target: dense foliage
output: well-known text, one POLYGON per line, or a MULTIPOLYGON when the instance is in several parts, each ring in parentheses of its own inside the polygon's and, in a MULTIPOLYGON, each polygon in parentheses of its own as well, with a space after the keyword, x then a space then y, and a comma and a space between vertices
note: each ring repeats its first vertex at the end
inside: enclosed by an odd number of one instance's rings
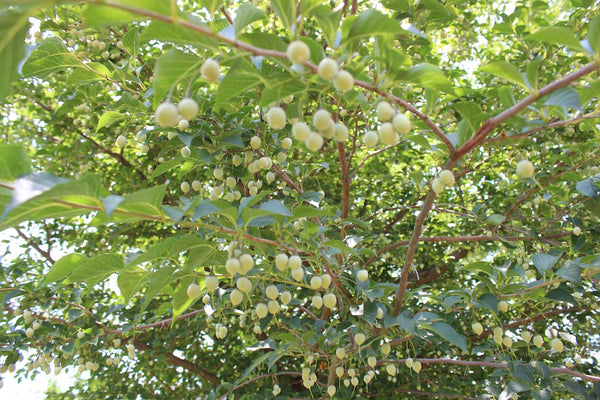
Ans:
POLYGON ((1 122, 0 167, 0 225, 6 256, 1 258, 0 351, 3 374, 13 370, 21 379, 73 370, 81 377, 68 393, 49 388, 48 398, 410 398, 555 399, 600 397, 600 315, 598 310, 600 269, 600 124, 600 4, 591 0, 517 2, 412 0, 333 2, 280 0, 244 2, 213 0, 95 0, 79 1, 0 1, 1 122))

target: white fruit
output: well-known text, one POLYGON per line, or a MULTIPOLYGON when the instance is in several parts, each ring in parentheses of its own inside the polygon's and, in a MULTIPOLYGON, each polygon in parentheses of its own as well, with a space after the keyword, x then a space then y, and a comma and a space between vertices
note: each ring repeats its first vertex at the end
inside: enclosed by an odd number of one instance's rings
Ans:
POLYGON ((187 146, 186 146, 181 149, 181 155, 185 158, 189 158, 191 155, 191 151, 189 147, 187 146))
POLYGON ((582 233, 580 232, 582 232, 580 227, 574 227, 572 231, 573 235, 578 236, 582 233))
POLYGON ((177 124, 178 130, 182 131, 186 130, 189 126, 189 121, 186 119, 181 119, 178 124, 178 126, 177 124))
POLYGON ((157 122, 160 127, 170 127, 175 126, 178 122, 178 111, 176 106, 172 103, 167 101, 162 103, 156 108, 155 113, 155 118, 157 122))
POLYGON ((328 111, 323 109, 318 109, 313 115, 313 117, 312 122, 314 127, 321 131, 327 129, 332 121, 331 115, 328 111))
POLYGON ((189 192, 190 188, 190 187, 189 183, 184 181, 185 182, 182 182, 180 186, 181 190, 185 193, 189 192))
POLYGON ((517 163, 516 170, 516 172, 520 177, 525 178, 529 178, 533 177, 534 173, 534 167, 532 163, 530 161, 526 160, 522 160, 517 163))
POLYGON ((503 312, 507 312, 508 310, 508 303, 505 301, 502 301, 498 302, 498 311, 503 312))
POLYGON ((35 333, 33 327, 32 329, 31 327, 26 329, 26 336, 29 338, 33 337, 34 333, 35 333))
POLYGON ((309 60, 310 56, 310 49, 307 44, 299 40, 297 40, 290 43, 287 48, 287 55, 289 60, 294 64, 303 64, 309 60))
POLYGON ((263 156, 265 157, 261 157, 258 161, 258 165, 260 169, 270 169, 272 165, 273 164, 271 159, 269 157, 263 156))
POLYGON ((280 297, 281 303, 286 305, 290 303, 292 299, 292 296, 290 292, 289 291, 286 291, 282 292, 280 297))
POLYGON ((437 177, 432 180, 431 186, 433 190, 436 194, 439 194, 443 192, 445 188, 445 185, 441 182, 439 178, 438 179, 437 177))
POLYGON ((381 350, 384 355, 388 355, 391 351, 391 345, 388 343, 383 343, 381 347, 381 350))
POLYGON ((240 265, 240 269, 244 274, 251 270, 254 266, 254 261, 251 255, 247 254, 242 254, 239 258, 240 265))
POLYGON ((344 368, 340 366, 337 366, 335 372, 337 377, 340 378, 344 375, 344 368))
POLYGON ((201 292, 202 291, 200 286, 199 285, 195 283, 191 283, 188 287, 187 290, 187 294, 190 299, 195 299, 200 296, 201 292))
POLYGON ((472 328, 473 332, 477 335, 481 335, 483 331, 483 327, 481 323, 477 322, 472 324, 472 328))
POLYGON ((299 268, 292 270, 291 274, 294 280, 298 282, 302 281, 304 275, 304 271, 303 268, 299 268))
POLYGON ((395 365, 393 364, 387 364, 386 367, 386 372, 391 376, 395 376, 397 372, 397 369, 395 365))
POLYGON ((266 115, 266 120, 269 125, 272 129, 283 129, 286 124, 286 114, 284 109, 280 107, 272 107, 266 115))
POLYGON ((223 169, 221 168, 215 168, 213 171, 213 175, 216 179, 221 180, 223 179, 224 173, 223 169))
POLYGON ((252 149, 257 149, 260 147, 261 143, 261 138, 258 136, 253 136, 250 141, 250 145, 252 149))
POLYGON ((342 347, 338 348, 337 348, 335 353, 337 358, 341 360, 345 358, 346 353, 345 349, 342 347))
POLYGON ((239 166, 242 162, 241 156, 236 154, 232 158, 232 162, 234 166, 239 166))
MULTIPOLYGON (((287 149, 291 148, 292 144, 292 142, 291 138, 287 137, 283 139, 281 143, 282 148, 287 150, 287 149)), ((309 131, 310 133, 310 129, 308 129, 308 133, 309 131)), ((297 139, 300 140, 302 139, 297 139)), ((306 127, 308 128, 308 126, 306 127)), ((293 130, 293 127, 292 128, 293 130)))
POLYGON ((353 386, 357 386, 358 384, 358 378, 356 377, 352 377, 350 381, 353 386))
POLYGON ((321 287, 324 289, 328 289, 331 284, 332 280, 331 276, 328 274, 323 274, 321 277, 321 287))
POLYGON ((421 371, 422 367, 421 361, 415 360, 412 366, 413 371, 416 371, 414 372, 419 373, 421 371))
POLYGON ((292 125, 292 134, 296 140, 301 141, 303 141, 307 139, 310 135, 311 131, 310 132, 310 127, 304 122, 297 122, 292 125))
POLYGON ((288 265, 290 269, 294 270, 300 268, 302 264, 302 260, 300 256, 294 255, 288 258, 288 265))
POLYGON ((316 309, 320 309, 323 305, 323 298, 319 295, 314 295, 312 298, 312 304, 316 309))
POLYGON ((333 78, 333 83, 335 88, 343 92, 348 91, 352 89, 354 85, 354 79, 350 72, 344 70, 340 70, 333 78))
POLYGON ((322 135, 318 133, 313 131, 314 132, 310 132, 309 136, 305 141, 305 145, 310 151, 315 152, 319 150, 320 150, 324 143, 324 140, 322 135))
POLYGON ((564 346, 562 342, 559 338, 555 338, 551 340, 550 344, 551 348, 557 352, 562 352, 564 348, 564 346))
POLYGON ((349 132, 347 128, 343 123, 339 122, 338 121, 335 125, 335 131, 334 136, 336 141, 343 142, 347 140, 349 136, 349 132))
POLYGON ((411 128, 411 123, 409 119, 403 113, 399 113, 393 117, 392 123, 394 127, 395 130, 400 134, 404 134, 404 135, 409 133, 411 128))
POLYGON ((390 121, 392 118, 394 114, 394 110, 391 105, 387 102, 383 101, 377 104, 376 110, 377 116, 379 121, 383 122, 390 121))
POLYGON ((219 281, 217 277, 213 276, 208 276, 207 278, 206 276, 205 285, 206 287, 209 292, 214 292, 217 288, 219 284, 219 281))
POLYGON ((250 280, 248 278, 244 277, 240 277, 236 282, 236 286, 241 292, 246 293, 246 294, 250 292, 252 288, 252 284, 250 280))
POLYGON ((233 289, 230 295, 230 300, 233 306, 235 306, 241 303, 243 299, 243 292, 237 289, 233 289))
POLYGON ((258 305, 257 303, 255 310, 256 310, 256 314, 258 317, 260 319, 265 318, 268 313, 268 307, 267 305, 263 303, 259 303, 258 305))
POLYGON ((268 299, 269 298, 270 300, 274 300, 278 297, 279 293, 279 292, 276 286, 274 285, 268 285, 265 290, 265 293, 268 299))
POLYGON ((275 260, 276 268, 281 271, 285 271, 288 265, 288 257, 285 253, 281 253, 276 256, 275 260))
POLYGON ((386 122, 380 126, 379 131, 379 136, 382 143, 388 145, 395 145, 399 143, 400 139, 398 133, 394 129, 392 123, 386 122))
POLYGON ((528 331, 523 331, 525 332, 522 332, 521 336, 524 341, 525 342, 529 344, 532 338, 532 334, 528 331))
POLYGON ((505 347, 510 348, 512 347, 513 342, 511 338, 505 335, 502 342, 505 347))
POLYGON ((236 273, 240 272, 240 261, 236 258, 231 258, 226 261, 226 265, 225 266, 227 271, 231 276, 235 276, 236 273))
POLYGON ((366 338, 365 334, 361 333, 357 333, 355 336, 355 341, 359 346, 363 344, 366 340, 366 338))
POLYGON ((440 172, 439 177, 440 182, 444 184, 444 185, 448 187, 452 187, 455 183, 455 178, 453 174, 450 170, 444 170, 440 172))
POLYGON ((412 368, 413 364, 414 364, 414 360, 412 358, 408 358, 405 360, 405 364, 408 368, 412 368))
POLYGON ((538 335, 535 335, 533 339, 533 344, 538 347, 540 347, 542 346, 544 342, 542 336, 538 335))
POLYGON ((215 60, 211 59, 206 59, 201 67, 201 73, 204 78, 209 82, 214 82, 218 80, 220 76, 220 67, 219 63, 215 60))
POLYGON ((127 138, 123 135, 119 135, 117 138, 115 143, 116 147, 120 148, 124 148, 125 147, 127 142, 127 138))
POLYGON ((317 290, 321 288, 322 281, 320 277, 318 276, 312 276, 310 280, 310 285, 313 290, 317 290))
POLYGON ((280 310, 280 306, 278 302, 275 300, 270 300, 268 303, 268 310, 270 314, 274 315, 278 314, 280 310))
POLYGON ((338 63, 334 60, 327 57, 322 59, 318 66, 318 73, 323 79, 330 80, 338 73, 339 69, 338 63))
POLYGON ((324 306, 330 309, 333 309, 335 306, 337 302, 336 296, 332 293, 328 293, 323 296, 323 302, 324 306))
POLYGON ((327 392, 330 397, 333 397, 335 395, 336 391, 336 387, 333 385, 329 385, 327 388, 327 392))
MULTIPOLYGON (((79 339, 83 339, 85 337, 85 333, 83 331, 79 331, 77 334, 77 338, 79 339)), ((189 291, 189 286, 188 289, 189 291)), ((189 297, 189 292, 188 295, 189 297)))
POLYGON ((369 356, 367 360, 367 364, 372 368, 374 368, 376 365, 376 358, 373 356, 369 356))
POLYGON ((359 281, 362 282, 366 281, 368 278, 368 272, 364 269, 362 269, 357 272, 356 276, 359 281))
POLYGON ((331 139, 334 137, 335 133, 335 123, 332 121, 331 121, 328 127, 320 132, 324 138, 331 139))
POLYGON ((379 137, 376 132, 372 131, 367 131, 365 134, 364 138, 364 142, 366 146, 370 148, 376 146, 378 142, 379 138, 379 137))
POLYGON ((179 113, 184 119, 189 121, 193 119, 197 116, 199 109, 198 105, 195 100, 189 97, 186 97, 180 101, 177 107, 179 113))
POLYGON ((235 187, 236 183, 237 183, 235 178, 233 177, 227 177, 226 181, 226 185, 230 188, 231 188, 235 187))

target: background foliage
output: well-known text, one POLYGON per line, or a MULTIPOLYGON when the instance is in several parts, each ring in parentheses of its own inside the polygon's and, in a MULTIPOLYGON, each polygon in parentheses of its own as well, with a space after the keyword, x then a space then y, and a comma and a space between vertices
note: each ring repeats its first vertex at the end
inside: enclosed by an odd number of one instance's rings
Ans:
POLYGON ((600 398, 598 299, 600 194, 599 101, 600 16, 597 1, 510 2, 384 0, 381 4, 278 0, 253 2, 130 0, 67 2, 30 1, 0 1, 0 95, 3 99, 0 156, 0 225, 7 251, 18 236, 26 242, 20 255, 1 257, 2 287, 0 349, 4 373, 15 368, 22 379, 67 369, 91 374, 66 393, 50 388, 48 398, 321 398, 334 386, 337 398, 600 398), (288 150, 282 145, 296 119, 311 123, 313 113, 323 107, 350 130, 348 140, 327 139, 320 151, 312 152, 296 139, 288 150), (365 133, 382 127, 375 108, 383 100, 410 116, 414 128, 395 145, 364 146, 365 133), (158 127, 153 116, 155 108, 167 99, 176 103, 190 95, 201 111, 185 130, 158 127), (241 275, 230 276, 224 265, 237 249, 252 256, 255 266, 247 273, 253 288, 240 304, 232 305, 230 297, 241 275), (317 74, 317 65, 327 55, 355 77, 354 88, 343 93, 317 74), (264 292, 270 283, 293 297, 278 313, 257 318, 255 305, 269 301, 264 292), (304 278, 298 281, 274 265, 279 253, 301 256, 304 278), (310 47, 310 61, 293 66, 286 56, 287 44, 298 38, 310 47), (283 129, 271 129, 264 117, 273 103, 284 107, 289 121, 283 129), (437 195, 430 187, 442 169, 452 169, 457 183, 437 195), (218 60, 222 78, 208 83, 199 70, 208 58, 218 60), (524 180, 514 173, 520 159, 531 160, 536 176, 524 180), (206 276, 217 276, 220 286, 213 294, 205 289, 206 276), (311 286, 311 278, 330 274, 330 287, 311 286), (317 297, 334 293, 335 308, 321 307, 317 297), (188 298, 187 287, 196 281, 203 292, 198 298, 188 298), (263 156, 272 160, 267 171, 250 166, 263 156), (127 138, 125 147, 114 146, 119 134, 127 138), (253 135, 262 138, 257 149, 249 145, 253 135), (356 275, 364 268, 369 276, 362 282, 356 275), (187 145, 192 156, 181 155, 187 145))

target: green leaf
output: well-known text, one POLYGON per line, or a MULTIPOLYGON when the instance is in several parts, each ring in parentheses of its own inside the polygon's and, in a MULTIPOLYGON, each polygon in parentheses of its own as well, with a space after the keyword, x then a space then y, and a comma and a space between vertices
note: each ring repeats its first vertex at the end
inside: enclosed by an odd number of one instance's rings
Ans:
POLYGON ((0 147, 0 181, 12 182, 22 175, 27 174, 31 172, 31 162, 27 151, 22 145, 2 144, 0 147))
POLYGON ((453 108, 460 114, 462 118, 468 122, 473 132, 477 131, 482 122, 487 119, 487 114, 482 111, 481 107, 478 103, 472 102, 460 102, 453 105, 453 108))
POLYGON ((449 342, 455 345, 467 353, 469 352, 467 345, 466 336, 463 335, 456 332, 454 328, 445 322, 440 321, 432 322, 431 328, 443 338, 449 342))
POLYGON ((530 257, 533 263, 540 273, 545 273, 551 270, 554 265, 555 265, 559 258, 548 254, 536 254, 530 257))
MULTIPOLYGON (((180 26, 159 21, 152 21, 143 31, 139 38, 140 43, 146 43, 151 40, 155 40, 185 45, 193 45, 208 48, 217 48, 217 44, 216 40, 209 36, 198 31, 180 26)), ((208 29, 206 25, 196 17, 186 16, 184 19, 200 27, 208 29)))
POLYGON ((81 281, 86 283, 88 287, 92 287, 109 276, 114 272, 117 272, 123 269, 124 265, 122 258, 111 254, 103 254, 86 260, 81 264, 69 275, 65 281, 65 283, 81 282, 81 281))
POLYGON ((87 261, 88 257, 77 253, 73 253, 62 257, 54 263, 48 272, 45 276, 42 282, 42 286, 45 286, 51 283, 62 281, 68 277, 77 267, 87 261))
POLYGON ((493 312, 496 313, 498 312, 497 308, 498 302, 498 297, 491 293, 486 293, 482 295, 481 295, 477 301, 476 305, 481 306, 487 308, 493 312))
POLYGON ((523 77, 519 69, 515 66, 507 62, 501 61, 499 62, 494 62, 480 68, 481 71, 486 72, 498 77, 505 79, 518 85, 526 89, 529 89, 523 78, 523 77))
POLYGON ((176 269, 168 267, 163 267, 148 277, 148 285, 144 294, 144 298, 141 306, 140 313, 142 313, 150 303, 166 286, 170 284, 172 276, 176 269))
POLYGON ((98 123, 96 128, 96 132, 97 132, 102 128, 122 119, 124 119, 126 116, 117 111, 107 111, 99 118, 98 123))
POLYGON ((102 64, 94 62, 91 62, 86 64, 82 64, 82 68, 78 68, 73 70, 67 79, 67 84, 78 84, 97 81, 104 80, 111 77, 111 74, 107 67, 102 64))
POLYGON ((546 43, 569 47, 571 50, 580 51, 584 50, 572 31, 570 29, 563 27, 544 27, 534 33, 524 37, 525 40, 538 41, 546 43))
POLYGON ((179 284, 178 284, 173 294, 173 325, 176 321, 177 317, 187 310, 195 301, 197 299, 190 299, 187 294, 187 289, 189 285, 195 281, 195 275, 187 275, 179 279, 179 284))
POLYGON ((196 76, 203 61, 200 58, 177 49, 170 49, 160 56, 156 62, 154 84, 154 105, 155 107, 163 101, 166 94, 173 86, 183 81, 196 76))
POLYGON ((489 225, 497 226, 503 223, 505 219, 504 215, 498 214, 493 214, 491 215, 486 217, 483 221, 485 223, 489 225))
POLYGON ((12 83, 18 76, 17 68, 25 54, 25 35, 29 26, 28 14, 16 12, 12 10, 0 11, 0 70, 3 71, 0 77, 0 102, 12 92, 12 83))
POLYGON ((573 88, 564 88, 556 91, 545 98, 544 105, 549 106, 560 106, 562 109, 565 116, 568 114, 568 109, 570 108, 576 110, 581 111, 581 107, 580 98, 578 92, 573 88))
POLYGON ((379 11, 374 9, 370 9, 361 13, 359 17, 354 20, 348 32, 345 43, 349 43, 353 41, 362 39, 366 37, 372 37, 377 35, 394 34, 404 33, 404 30, 397 21, 383 14, 379 11))
POLYGON ((201 0, 201 2, 202 6, 206 8, 211 14, 213 14, 218 11, 222 4, 222 0, 201 0))
POLYGON ((120 292, 124 299, 125 304, 128 304, 132 296, 142 288, 147 282, 148 277, 146 272, 137 270, 135 271, 126 270, 119 273, 117 282, 120 292))
POLYGON ((596 58, 600 58, 600 15, 596 15, 590 22, 588 26, 588 32, 587 39, 590 46, 596 58))
POLYGON ((262 78, 253 66, 244 61, 239 61, 231 67, 227 74, 220 83, 216 93, 215 108, 227 103, 232 98, 262 83, 262 78))
POLYGON ((402 71, 396 74, 397 79, 408 82, 430 89, 437 90, 449 93, 454 93, 454 88, 453 86, 444 74, 437 66, 427 63, 423 63, 412 67, 406 71, 402 71))
POLYGON ((264 13, 259 9, 255 7, 249 3, 244 3, 238 8, 236 12, 236 16, 234 22, 234 29, 237 38, 238 33, 242 31, 245 27, 258 20, 264 19, 266 17, 264 13))
POLYGON ((581 269, 580 264, 576 262, 571 261, 564 264, 556 273, 556 275, 568 281, 572 282, 581 283, 581 269))
POLYGON ((332 8, 326 5, 322 5, 313 10, 315 11, 313 16, 317 25, 323 32, 327 41, 328 45, 331 47, 335 47, 336 40, 337 34, 337 29, 339 25, 341 14, 341 9, 333 13, 332 8))
POLYGON ((44 77, 51 73, 58 71, 63 71, 67 68, 83 68, 82 64, 65 46, 60 38, 56 37, 52 37, 44 40, 37 47, 28 57, 22 67, 21 72, 24 77, 34 76, 39 77, 44 77))
POLYGON ((271 213, 280 215, 289 216, 294 215, 290 211, 281 201, 277 200, 270 200, 260 205, 259 208, 261 210, 267 211, 271 213))
MULTIPOLYGON (((98 26, 124 24, 133 21, 147 20, 151 19, 140 12, 122 10, 117 7, 110 5, 86 5, 82 13, 87 26, 98 26)), ((125 6, 131 9, 137 9, 141 11, 150 11, 167 16, 171 15, 171 7, 169 1, 161 0, 117 0, 115 4, 125 6)))
POLYGON ((270 78, 267 82, 265 89, 263 90, 260 104, 266 106, 287 96, 296 94, 306 90, 306 83, 299 76, 290 74, 285 71, 270 78))
POLYGON ((293 28, 296 18, 296 2, 292 0, 270 0, 271 6, 283 25, 289 32, 293 31, 292 26, 293 28))
POLYGON ((584 179, 586 180, 579 181, 576 185, 577 191, 584 195, 593 199, 600 199, 600 188, 590 179, 584 179))
POLYGON ((117 211, 128 213, 124 218, 133 219, 146 219, 149 217, 162 217, 162 203, 166 190, 166 185, 160 185, 141 190, 127 195, 117 208, 117 211))
POLYGON ((570 292, 561 287, 559 287, 548 292, 545 297, 552 300, 555 300, 559 301, 568 302, 572 304, 576 304, 577 303, 573 297, 572 296, 570 292))

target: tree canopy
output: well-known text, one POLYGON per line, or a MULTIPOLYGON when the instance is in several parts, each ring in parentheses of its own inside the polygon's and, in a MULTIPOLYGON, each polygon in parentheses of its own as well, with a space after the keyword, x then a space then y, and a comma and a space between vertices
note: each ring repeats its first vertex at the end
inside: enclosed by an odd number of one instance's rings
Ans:
POLYGON ((78 373, 76 385, 64 393, 52 386, 47 398, 202 399, 338 398, 589 399, 600 398, 600 291, 600 187, 600 5, 592 0, 503 2, 485 1, 396 0, 337 2, 279 0, 244 2, 213 0, 110 0, 64 1, 0 1, 1 124, 0 163, 0 227, 5 255, 1 257, 0 350, 2 373, 15 373, 24 380, 42 373, 78 373))

